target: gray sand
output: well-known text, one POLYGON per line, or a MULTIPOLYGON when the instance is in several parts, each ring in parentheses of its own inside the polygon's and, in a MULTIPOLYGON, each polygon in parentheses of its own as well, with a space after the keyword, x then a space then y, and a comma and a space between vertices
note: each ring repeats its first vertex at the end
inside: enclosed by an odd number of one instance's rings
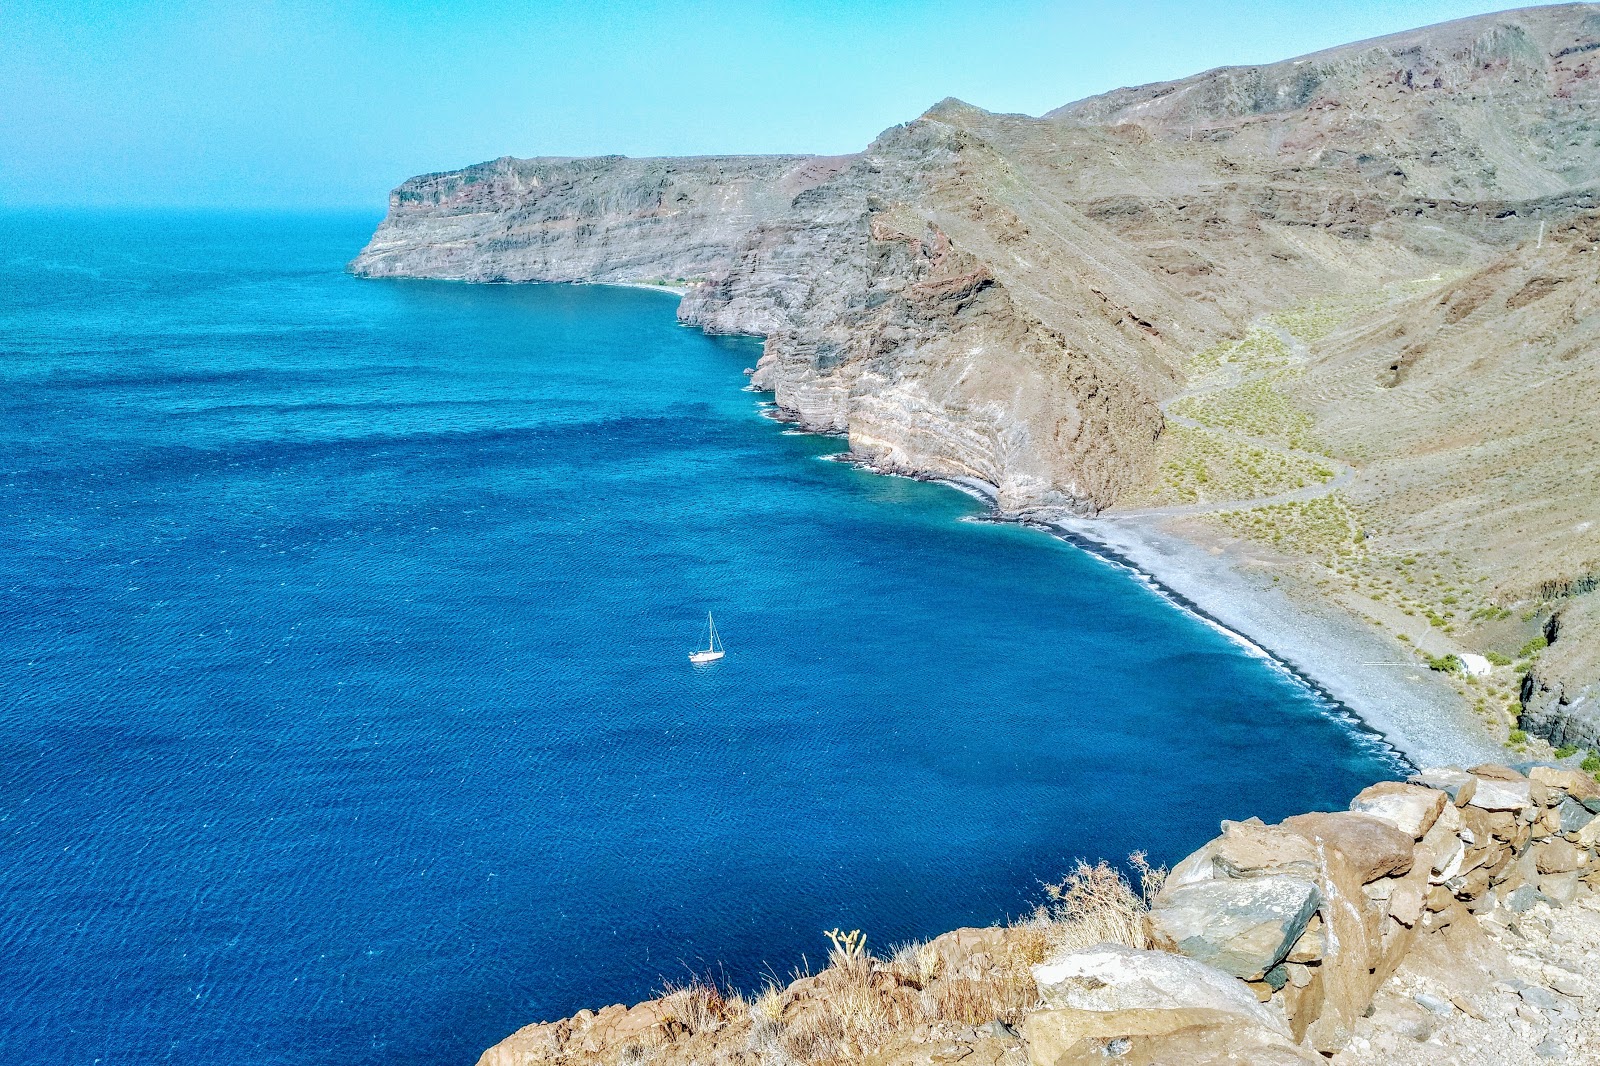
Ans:
POLYGON ((1211 550, 1163 530, 1149 519, 1104 517, 1092 520, 1058 519, 1051 524, 1077 537, 1099 544, 1190 602, 1204 614, 1295 669, 1348 708, 1417 766, 1451 765, 1468 766, 1484 762, 1505 762, 1507 754, 1449 685, 1423 668, 1399 642, 1311 595, 1292 597, 1284 586, 1233 552, 1211 550))

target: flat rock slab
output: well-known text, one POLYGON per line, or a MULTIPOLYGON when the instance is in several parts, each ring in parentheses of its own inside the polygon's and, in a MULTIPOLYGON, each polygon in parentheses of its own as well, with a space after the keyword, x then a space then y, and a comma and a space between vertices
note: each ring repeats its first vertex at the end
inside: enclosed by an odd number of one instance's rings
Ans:
POLYGON ((1320 873, 1321 863, 1314 844, 1299 834, 1276 826, 1267 826, 1257 821, 1238 822, 1224 821, 1223 834, 1214 844, 1213 864, 1216 875, 1227 878, 1245 878, 1272 875, 1287 875, 1314 881, 1320 873))
POLYGON ((1413 840, 1421 839, 1438 818, 1449 797, 1441 790, 1408 783, 1385 781, 1372 785, 1358 794, 1350 804, 1350 811, 1366 814, 1384 821, 1409 834, 1413 840))
POLYGON ((1176 951, 1239 978, 1252 979, 1266 972, 1283 959, 1323 900, 1320 890, 1312 881, 1286 876, 1264 876, 1238 880, 1216 880, 1192 884, 1159 896, 1149 916, 1153 939, 1160 948, 1176 951))
POLYGON ((1116 944, 1107 944, 1077 951, 1032 967, 1032 973, 1046 1007, 1098 1011, 1201 1009, 1238 1015, 1254 1024, 1282 1029, 1282 1022, 1236 978, 1186 956, 1168 952, 1140 950, 1116 944))
POLYGON ((1532 805, 1531 791, 1532 782, 1522 778, 1514 781, 1478 776, 1476 788, 1468 801, 1469 805, 1490 811, 1521 811, 1532 805))
POLYGON ((1437 767, 1424 770, 1408 779, 1409 783, 1443 791, 1456 806, 1464 806, 1469 803, 1477 785, 1477 778, 1463 770, 1450 767, 1437 767))

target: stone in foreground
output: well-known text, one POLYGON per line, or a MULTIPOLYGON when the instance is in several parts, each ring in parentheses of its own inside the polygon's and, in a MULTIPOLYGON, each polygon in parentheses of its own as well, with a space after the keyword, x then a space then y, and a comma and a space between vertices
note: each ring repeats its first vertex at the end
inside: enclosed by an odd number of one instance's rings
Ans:
POLYGON ((1142 950, 1109 943, 1071 953, 1033 967, 1032 973, 1046 1007, 1101 1011, 1200 1009, 1236 1014, 1262 1026, 1282 1028, 1282 1023, 1239 981, 1191 958, 1166 952, 1142 950))
POLYGON ((1255 979, 1282 961, 1321 903, 1321 893, 1313 882, 1289 876, 1264 876, 1241 880, 1216 880, 1189 885, 1159 896, 1149 916, 1152 938, 1157 947, 1183 954, 1240 978, 1255 979))

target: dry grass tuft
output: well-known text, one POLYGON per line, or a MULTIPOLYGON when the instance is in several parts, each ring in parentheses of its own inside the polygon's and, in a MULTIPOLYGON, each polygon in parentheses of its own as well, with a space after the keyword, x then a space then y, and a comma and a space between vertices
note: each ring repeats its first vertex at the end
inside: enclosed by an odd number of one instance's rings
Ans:
POLYGON ((1072 872, 1059 884, 1045 886, 1050 900, 1036 910, 1031 923, 1042 932, 1046 957, 1110 942, 1142 949, 1149 948, 1145 917, 1167 874, 1164 868, 1151 867, 1143 852, 1135 852, 1129 859, 1140 883, 1137 888, 1117 869, 1103 860, 1092 866, 1080 858, 1072 872))
POLYGON ((711 977, 695 975, 685 984, 666 982, 661 999, 664 1016, 663 1029, 673 1038, 717 1031, 732 1019, 742 1017, 749 1008, 742 995, 735 991, 724 991, 711 977))

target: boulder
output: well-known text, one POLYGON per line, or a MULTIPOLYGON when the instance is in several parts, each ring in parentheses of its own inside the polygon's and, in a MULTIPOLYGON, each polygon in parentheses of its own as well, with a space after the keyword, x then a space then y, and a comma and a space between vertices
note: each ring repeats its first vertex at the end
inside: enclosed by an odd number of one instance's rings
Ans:
MULTIPOLYGON (((1406 831, 1368 814, 1347 812, 1301 814, 1285 820, 1283 826, 1311 841, 1338 849, 1365 884, 1385 876, 1404 874, 1412 866, 1414 838, 1406 831)), ((1437 811, 1429 822, 1437 820, 1437 811)))
MULTIPOLYGON (((1317 887, 1322 898, 1320 916, 1324 924, 1325 950, 1316 980, 1320 1002, 1313 1015, 1302 1010, 1289 1017, 1292 1030, 1321 1052, 1335 1052, 1347 1044, 1377 985, 1387 977, 1391 967, 1385 951, 1385 929, 1397 927, 1387 921, 1382 905, 1373 903, 1365 893, 1362 878, 1364 871, 1346 858, 1340 849, 1325 848, 1325 866, 1317 887)), ((1383 830, 1404 837, 1397 829, 1376 822, 1383 830)), ((1362 819, 1362 815, 1340 814, 1338 819, 1362 819)))
POLYGON ((1588 853, 1579 849, 1564 839, 1554 838, 1535 844, 1532 849, 1538 874, 1549 874, 1564 873, 1578 869, 1587 862, 1588 853))
POLYGON ((1103 1012, 1143 1010, 1158 1011, 1193 1009, 1236 1014, 1253 1023, 1282 1029, 1282 1025, 1237 979, 1186 956, 1157 951, 1139 950, 1112 943, 1073 952, 1032 967, 1032 973, 1046 1007, 1103 1012))
POLYGON ((1397 887, 1389 898, 1388 911, 1390 916, 1407 928, 1413 927, 1420 918, 1424 908, 1424 893, 1422 887, 1414 883, 1408 882, 1397 887))
POLYGON ((1157 947, 1181 953, 1243 979, 1257 978, 1282 960, 1302 933, 1322 899, 1316 883, 1279 874, 1238 880, 1212 880, 1161 891, 1148 915, 1152 938, 1157 947))
POLYGON ((1573 800, 1581 804, 1591 800, 1600 805, 1600 783, 1588 774, 1580 771, 1543 766, 1536 766, 1531 769, 1529 775, 1531 780, 1542 783, 1549 788, 1564 793, 1573 800))
POLYGON ((1256 820, 1245 822, 1222 822, 1223 835, 1214 842, 1213 861, 1215 873, 1219 876, 1231 878, 1246 878, 1277 874, 1283 874, 1311 880, 1317 876, 1321 865, 1315 846, 1303 836, 1283 828, 1265 825, 1256 820))
POLYGON ((1443 791, 1457 807, 1462 807, 1469 803, 1472 795, 1477 786, 1477 779, 1465 771, 1454 768, 1433 768, 1424 770, 1408 779, 1409 783, 1443 791))
POLYGON ((1571 902, 1576 896, 1580 886, 1580 875, 1578 871, 1564 872, 1540 875, 1537 879, 1537 885, 1540 893, 1556 905, 1564 905, 1571 902))
POLYGON ((1368 815, 1388 823, 1410 835, 1412 840, 1421 839, 1438 818, 1448 798, 1444 791, 1419 785, 1388 781, 1368 787, 1356 796, 1349 806, 1350 811, 1368 815))
POLYGON ((1522 913, 1531 909, 1538 901, 1549 902, 1547 898, 1533 886, 1524 884, 1511 891, 1506 898, 1505 904, 1508 909, 1515 913, 1522 913))
POLYGON ((1216 876, 1215 867, 1215 854, 1221 838, 1208 843, 1175 864, 1168 873, 1164 883, 1166 888, 1173 889, 1194 883, 1210 880, 1216 876))
POLYGON ((1531 783, 1525 779, 1510 780, 1474 775, 1478 777, 1478 783, 1468 803, 1472 806, 1489 811, 1501 811, 1520 812, 1532 806, 1531 783))
POLYGON ((1597 817, 1580 803, 1570 798, 1566 798, 1558 808, 1559 824, 1559 831, 1563 833, 1577 833, 1597 817))

